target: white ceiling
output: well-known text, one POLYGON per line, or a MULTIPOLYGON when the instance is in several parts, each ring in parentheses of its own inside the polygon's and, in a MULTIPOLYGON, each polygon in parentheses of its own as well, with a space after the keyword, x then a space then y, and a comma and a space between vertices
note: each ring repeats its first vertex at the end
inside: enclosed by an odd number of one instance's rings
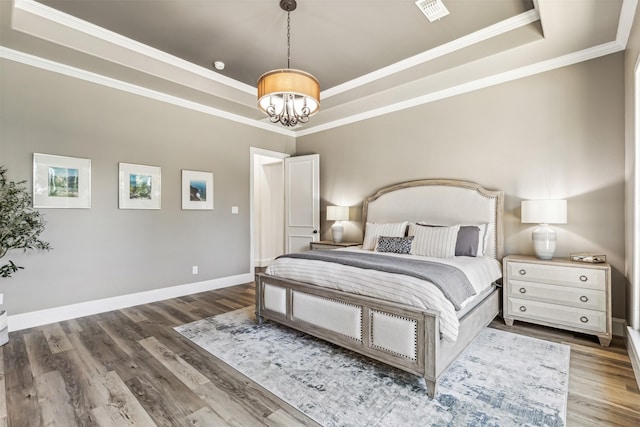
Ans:
POLYGON ((298 7, 291 15, 291 66, 314 74, 321 83, 321 110, 308 123, 292 130, 271 123, 256 109, 256 81, 263 72, 286 67, 286 13, 280 9, 278 0, 41 0, 0 0, 0 57, 29 64, 288 135, 301 136, 544 71, 624 50, 639 0, 443 0, 451 15, 431 24, 410 0, 298 0, 298 7), (226 68, 218 73, 211 65, 214 60, 226 62, 226 68))

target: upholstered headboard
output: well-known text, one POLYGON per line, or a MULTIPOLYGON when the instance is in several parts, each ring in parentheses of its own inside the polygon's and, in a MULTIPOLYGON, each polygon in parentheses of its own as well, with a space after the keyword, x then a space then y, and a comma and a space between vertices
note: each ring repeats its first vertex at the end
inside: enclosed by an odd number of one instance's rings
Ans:
POLYGON ((457 180, 426 179, 400 183, 381 189, 366 199, 363 205, 363 228, 369 222, 381 223, 406 221, 415 222, 423 222, 436 225, 457 225, 489 224, 487 229, 488 237, 484 255, 494 257, 500 261, 503 256, 503 228, 502 221, 504 192, 488 190, 475 183, 457 180))

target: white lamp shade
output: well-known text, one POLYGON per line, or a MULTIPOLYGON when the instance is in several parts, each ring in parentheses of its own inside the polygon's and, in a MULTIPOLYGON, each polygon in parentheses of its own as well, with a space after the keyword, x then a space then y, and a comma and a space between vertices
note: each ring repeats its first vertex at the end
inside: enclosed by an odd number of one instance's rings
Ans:
POLYGON ((349 207, 341 206, 327 206, 327 221, 338 221, 349 220, 349 207))
POLYGON ((549 224, 567 224, 567 200, 530 200, 530 201, 521 201, 521 222, 524 223, 549 224))

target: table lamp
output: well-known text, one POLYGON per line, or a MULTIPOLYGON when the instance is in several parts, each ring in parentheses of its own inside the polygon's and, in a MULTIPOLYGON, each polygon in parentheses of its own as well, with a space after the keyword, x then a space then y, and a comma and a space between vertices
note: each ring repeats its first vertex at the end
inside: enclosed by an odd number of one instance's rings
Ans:
POLYGON ((327 221, 335 221, 331 228, 333 241, 336 243, 340 243, 342 240, 344 228, 341 222, 345 220, 349 220, 349 207, 339 206, 327 206, 327 221))
POLYGON ((567 224, 567 200, 530 200, 521 202, 521 223, 534 223, 541 224, 532 232, 532 239, 535 253, 538 258, 547 260, 552 259, 556 248, 557 237, 555 232, 548 224, 567 224))

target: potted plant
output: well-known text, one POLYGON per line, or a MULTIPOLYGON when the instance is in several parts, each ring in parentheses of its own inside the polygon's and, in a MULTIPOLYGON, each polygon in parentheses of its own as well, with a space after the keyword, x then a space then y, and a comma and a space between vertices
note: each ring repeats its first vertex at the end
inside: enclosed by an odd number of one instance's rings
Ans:
MULTIPOLYGON (((11 249, 21 249, 25 251, 33 249, 50 250, 50 244, 38 238, 45 228, 45 222, 41 213, 32 208, 31 197, 25 186, 26 181, 14 182, 7 179, 7 167, 0 165, 0 277, 7 279, 23 267, 17 265, 11 260, 2 261, 11 249)), ((7 325, 7 312, 1 307, 3 301, 0 293, 0 346, 8 341, 7 325)))

